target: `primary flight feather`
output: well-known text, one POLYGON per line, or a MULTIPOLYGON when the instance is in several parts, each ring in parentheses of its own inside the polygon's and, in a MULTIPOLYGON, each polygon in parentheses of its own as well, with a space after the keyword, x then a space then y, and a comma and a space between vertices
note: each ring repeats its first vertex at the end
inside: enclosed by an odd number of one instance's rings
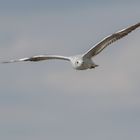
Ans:
POLYGON ((85 53, 80 55, 72 56, 69 57, 56 55, 41 55, 35 56, 28 58, 24 58, 16 60, 12 60, 4 62, 2 63, 9 63, 18 62, 27 61, 31 61, 35 62, 40 61, 53 59, 57 59, 70 61, 74 69, 79 70, 91 69, 96 67, 99 65, 97 65, 92 61, 92 57, 97 55, 105 48, 112 43, 122 38, 127 35, 134 30, 139 27, 140 27, 140 23, 138 23, 136 24, 131 26, 115 33, 111 35, 108 36, 101 41, 95 45, 85 53))

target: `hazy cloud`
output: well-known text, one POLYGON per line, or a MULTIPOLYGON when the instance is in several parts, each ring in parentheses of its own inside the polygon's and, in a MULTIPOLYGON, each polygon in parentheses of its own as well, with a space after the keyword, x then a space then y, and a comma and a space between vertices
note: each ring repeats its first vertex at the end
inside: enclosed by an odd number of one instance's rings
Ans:
MULTIPOLYGON (((119 41, 106 49, 98 56, 93 60, 100 66, 94 70, 78 71, 73 70, 68 62, 54 61, 35 63, 21 63, 5 65, 0 65, 1 70, 0 77, 1 77, 0 84, 0 138, 6 140, 26 139, 27 140, 49 139, 53 140, 58 139, 78 139, 82 140, 89 139, 95 139, 99 140, 104 139, 122 140, 126 139, 128 140, 140 138, 139 132, 140 126, 140 97, 139 93, 140 89, 139 85, 140 81, 139 75, 140 67, 139 61, 140 57, 139 39, 140 33, 139 29, 120 41, 119 41)), ((74 55, 78 53, 82 53, 106 36, 114 32, 140 21, 139 1, 124 1, 117 1, 118 4, 109 1, 105 2, 99 1, 61 1, 27 1, 6 1, 0 3, 1 10, 0 17, 0 55, 1 61, 40 54, 49 54, 74 55)))

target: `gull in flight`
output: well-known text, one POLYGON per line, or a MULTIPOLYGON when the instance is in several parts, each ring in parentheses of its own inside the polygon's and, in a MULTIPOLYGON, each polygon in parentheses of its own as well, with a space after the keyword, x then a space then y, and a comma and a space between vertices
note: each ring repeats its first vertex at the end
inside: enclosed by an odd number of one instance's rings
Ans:
POLYGON ((70 61, 74 69, 79 70, 91 69, 96 67, 99 65, 97 65, 92 61, 92 57, 93 57, 97 55, 105 48, 112 43, 122 38, 127 35, 132 31, 139 27, 140 27, 140 23, 138 23, 136 24, 131 26, 115 33, 106 37, 98 43, 95 45, 93 47, 83 54, 67 57, 66 56, 52 55, 41 55, 35 56, 28 58, 24 58, 16 60, 12 60, 5 62, 2 63, 6 63, 20 62, 25 61, 30 61, 34 62, 46 60, 57 59, 70 61))

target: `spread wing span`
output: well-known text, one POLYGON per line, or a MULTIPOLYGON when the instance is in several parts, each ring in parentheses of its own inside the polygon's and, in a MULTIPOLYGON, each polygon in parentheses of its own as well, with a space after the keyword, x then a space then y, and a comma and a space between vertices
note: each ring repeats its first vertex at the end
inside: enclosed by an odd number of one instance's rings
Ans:
POLYGON ((140 23, 138 23, 134 25, 124 29, 113 34, 109 36, 108 36, 105 38, 100 42, 94 46, 84 54, 84 57, 90 58, 98 54, 105 48, 112 43, 122 38, 127 35, 134 30, 139 27, 140 27, 140 23))
POLYGON ((70 61, 70 58, 69 57, 54 55, 37 55, 39 56, 35 56, 28 58, 23 58, 15 60, 13 60, 2 62, 3 63, 11 63, 18 62, 27 61, 31 61, 35 62, 40 61, 53 59, 57 59, 70 61))

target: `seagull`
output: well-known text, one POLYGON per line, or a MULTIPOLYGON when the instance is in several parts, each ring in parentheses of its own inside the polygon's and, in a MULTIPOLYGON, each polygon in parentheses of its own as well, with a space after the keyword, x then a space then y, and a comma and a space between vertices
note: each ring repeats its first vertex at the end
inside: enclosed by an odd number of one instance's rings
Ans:
POLYGON ((114 42, 122 38, 127 35, 134 30, 139 27, 140 27, 140 22, 134 25, 130 26, 129 27, 119 31, 106 37, 86 52, 82 54, 68 57, 67 56, 53 55, 39 55, 27 58, 24 58, 16 60, 12 60, 3 62, 4 63, 10 63, 26 61, 30 61, 34 62, 46 60, 56 59, 70 61, 72 65, 73 68, 77 70, 81 70, 92 69, 98 67, 98 65, 93 62, 92 58, 100 53, 101 51, 114 42))

